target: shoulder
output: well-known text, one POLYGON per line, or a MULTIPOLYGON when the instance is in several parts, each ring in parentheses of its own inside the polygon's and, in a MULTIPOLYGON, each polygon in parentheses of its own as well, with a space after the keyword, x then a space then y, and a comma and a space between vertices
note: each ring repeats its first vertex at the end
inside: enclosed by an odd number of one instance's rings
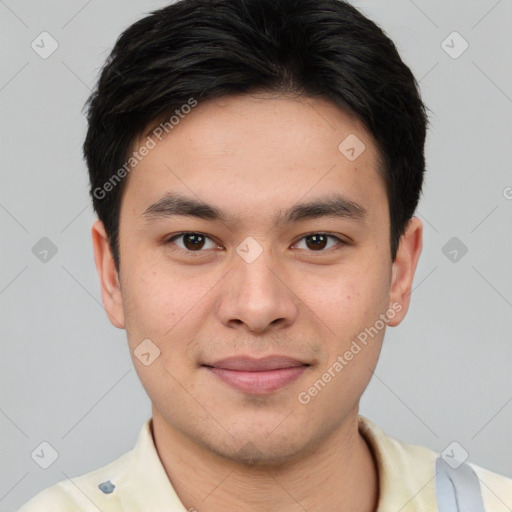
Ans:
POLYGON ((464 494, 468 491, 480 494, 486 511, 499 512, 510 512, 512 508, 512 479, 506 476, 491 471, 468 461, 460 466, 451 468, 448 464, 443 464, 441 454, 427 447, 407 443, 385 434, 376 424, 364 417, 359 416, 359 429, 373 450, 378 466, 382 496, 383 510, 393 510, 397 496, 408 501, 413 510, 437 510, 438 493, 443 494, 443 472, 451 482, 450 487, 454 486, 464 494))
POLYGON ((118 482, 122 480, 132 456, 131 450, 105 466, 90 472, 68 479, 62 480, 38 493, 23 505, 17 512, 96 512, 100 510, 107 512, 117 512, 122 510, 121 506, 116 493, 111 493, 112 484, 111 480, 118 482))

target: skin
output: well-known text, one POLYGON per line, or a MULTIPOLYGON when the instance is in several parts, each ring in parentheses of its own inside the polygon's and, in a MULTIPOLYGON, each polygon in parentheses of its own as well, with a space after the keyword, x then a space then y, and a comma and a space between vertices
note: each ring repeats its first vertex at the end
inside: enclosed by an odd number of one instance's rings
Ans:
POLYGON ((185 507, 215 512, 221 510, 272 511, 374 511, 378 501, 378 476, 373 455, 357 428, 359 402, 377 364, 385 331, 384 327, 306 406, 298 401, 298 394, 308 390, 349 347, 354 339, 396 304, 402 307, 387 324, 396 327, 407 314, 413 277, 422 248, 422 223, 416 216, 410 220, 393 263, 390 254, 388 205, 384 182, 378 171, 376 143, 361 123, 325 99, 261 95, 233 96, 201 103, 131 171, 123 197, 120 215, 120 275, 116 271, 102 222, 96 220, 91 231, 105 312, 114 326, 126 329, 134 366, 152 404, 154 441, 165 469, 185 507), (298 379, 267 395, 248 394, 231 387, 200 365, 240 353, 258 358, 270 354, 286 355, 311 364, 298 379), (273 215, 298 203, 327 196, 336 191, 367 209, 365 221, 331 217, 304 220, 288 225, 273 225, 273 215), (238 219, 234 225, 182 216, 147 221, 141 214, 167 192, 175 192, 219 207, 238 219), (355 134, 367 147, 355 161, 349 161, 337 147, 350 134, 355 134), (141 363, 132 351, 148 337, 162 352, 148 367, 141 363), (249 264, 235 250, 247 236, 255 239, 263 250, 260 256, 249 264), (165 240, 181 232, 195 232, 209 236, 199 248, 181 238, 165 244, 165 240), (317 249, 306 235, 329 233, 348 243, 330 239, 317 249))

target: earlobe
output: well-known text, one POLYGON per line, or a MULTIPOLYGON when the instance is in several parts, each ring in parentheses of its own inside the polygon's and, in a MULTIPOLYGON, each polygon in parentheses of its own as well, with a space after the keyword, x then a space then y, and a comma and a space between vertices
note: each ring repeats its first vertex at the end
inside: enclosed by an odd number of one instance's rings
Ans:
POLYGON ((395 260, 392 265, 392 275, 390 293, 390 308, 397 309, 397 304, 401 304, 400 312, 387 322, 389 326, 396 326, 403 320, 409 308, 412 285, 417 265, 422 249, 422 243, 423 225, 420 219, 416 217, 412 217, 409 222, 405 231, 400 240, 399 246, 395 260))
POLYGON ((121 290, 118 273, 115 266, 106 232, 103 224, 100 220, 96 220, 93 225, 91 231, 94 253, 95 264, 100 281, 102 299, 105 310, 110 321, 116 328, 124 328, 124 314, 121 290))

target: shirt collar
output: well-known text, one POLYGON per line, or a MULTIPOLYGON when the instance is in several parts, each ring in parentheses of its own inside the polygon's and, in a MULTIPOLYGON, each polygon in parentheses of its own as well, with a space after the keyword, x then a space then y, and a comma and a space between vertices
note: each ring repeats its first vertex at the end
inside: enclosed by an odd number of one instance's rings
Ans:
POLYGON ((372 451, 377 466, 379 486, 379 498, 377 512, 399 511, 404 512, 438 512, 436 501, 435 476, 435 461, 437 454, 433 451, 425 447, 407 444, 397 440, 385 434, 375 423, 361 415, 357 418, 359 431, 372 451))
POLYGON ((144 424, 139 434, 135 448, 131 452, 132 456, 127 468, 125 479, 129 497, 123 502, 123 510, 143 510, 147 512, 161 512, 165 510, 175 512, 187 512, 172 486, 155 446, 152 431, 152 418, 148 418, 144 424), (128 488, 135 491, 130 493, 128 488))

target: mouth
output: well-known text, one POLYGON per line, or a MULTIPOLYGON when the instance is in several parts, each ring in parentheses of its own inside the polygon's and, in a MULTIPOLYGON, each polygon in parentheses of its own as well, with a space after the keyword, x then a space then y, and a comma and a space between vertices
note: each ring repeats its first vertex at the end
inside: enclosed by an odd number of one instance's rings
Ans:
POLYGON ((220 360, 210 364, 201 365, 217 378, 234 388, 247 394, 268 394, 283 388, 298 378, 311 365, 296 359, 284 356, 269 356, 258 359, 250 357, 238 356, 220 360))

